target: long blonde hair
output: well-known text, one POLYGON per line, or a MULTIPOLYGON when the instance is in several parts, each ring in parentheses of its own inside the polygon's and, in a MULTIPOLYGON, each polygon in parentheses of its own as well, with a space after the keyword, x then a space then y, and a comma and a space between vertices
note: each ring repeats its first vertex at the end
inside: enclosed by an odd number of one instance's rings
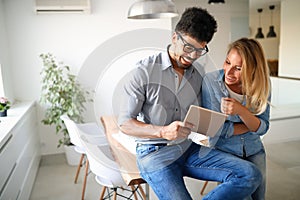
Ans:
POLYGON ((271 88, 270 83, 270 75, 264 52, 262 47, 260 43, 254 39, 242 38, 230 44, 228 50, 227 55, 231 49, 236 49, 241 57, 242 59, 241 79, 242 83, 242 91, 246 98, 246 106, 252 113, 257 114, 262 112, 265 110, 268 103, 268 96, 269 98, 271 88))

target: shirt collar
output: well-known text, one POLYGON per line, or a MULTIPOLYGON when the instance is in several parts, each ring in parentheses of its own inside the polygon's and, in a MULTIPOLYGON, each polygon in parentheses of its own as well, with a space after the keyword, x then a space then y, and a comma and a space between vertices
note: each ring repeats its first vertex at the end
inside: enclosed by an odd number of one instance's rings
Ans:
POLYGON ((217 71, 219 72, 219 73, 216 79, 215 80, 219 86, 222 92, 225 96, 228 96, 229 95, 227 90, 225 86, 224 75, 224 71, 225 70, 221 69, 217 71))
MULTIPOLYGON (((168 53, 168 51, 163 51, 161 57, 162 55, 162 70, 164 70, 170 67, 172 67, 172 63, 168 53)), ((168 48, 169 50, 169 45, 168 48)))
POLYGON ((222 69, 219 70, 219 75, 217 79, 218 82, 223 82, 224 74, 224 70, 222 69))

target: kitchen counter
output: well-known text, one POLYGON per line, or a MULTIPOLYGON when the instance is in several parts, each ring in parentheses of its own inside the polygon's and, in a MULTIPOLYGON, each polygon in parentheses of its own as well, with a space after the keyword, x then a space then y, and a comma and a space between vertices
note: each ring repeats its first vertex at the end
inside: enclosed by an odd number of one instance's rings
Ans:
POLYGON ((7 117, 0 117, 0 150, 3 145, 7 141, 9 137, 11 137, 9 133, 11 132, 11 131, 18 123, 23 117, 29 109, 35 105, 35 102, 24 102, 20 103, 17 103, 12 105, 11 107, 7 112, 7 117))
POLYGON ((0 161, 1 165, 0 176, 0 199, 29 199, 30 195, 38 169, 41 156, 40 149, 40 141, 38 132, 36 107, 35 102, 19 102, 21 103, 16 103, 9 109, 6 117, 0 117, 0 161))
POLYGON ((274 121, 287 119, 296 118, 300 118, 300 103, 298 104, 291 104, 275 106, 271 106, 270 117, 270 121, 274 121))
POLYGON ((270 118, 270 127, 267 134, 265 135, 263 140, 265 145, 269 145, 278 144, 283 142, 287 142, 300 140, 299 130, 300 128, 300 104, 298 103, 296 104, 289 104, 271 107, 270 118))

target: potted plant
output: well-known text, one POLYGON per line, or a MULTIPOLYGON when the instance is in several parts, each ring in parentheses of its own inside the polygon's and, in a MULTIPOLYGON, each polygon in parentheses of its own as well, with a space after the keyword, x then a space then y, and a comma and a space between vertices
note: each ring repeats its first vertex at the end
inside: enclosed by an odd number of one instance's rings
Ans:
POLYGON ((93 101, 89 98, 89 92, 84 89, 76 80, 76 77, 70 73, 70 66, 65 65, 61 62, 58 63, 55 58, 52 54, 48 53, 49 54, 41 54, 40 57, 43 62, 43 67, 41 72, 42 80, 42 90, 41 95, 40 102, 45 105, 46 109, 44 118, 42 119, 42 123, 46 125, 54 125, 56 129, 56 134, 62 134, 58 142, 58 148, 62 145, 68 146, 71 145, 70 138, 67 130, 63 122, 60 118, 60 116, 66 114, 73 120, 78 123, 83 123, 83 118, 82 114, 85 109, 85 103, 89 101, 93 101))
POLYGON ((10 107, 10 101, 5 97, 0 97, 0 117, 4 117, 7 116, 7 111, 10 107))

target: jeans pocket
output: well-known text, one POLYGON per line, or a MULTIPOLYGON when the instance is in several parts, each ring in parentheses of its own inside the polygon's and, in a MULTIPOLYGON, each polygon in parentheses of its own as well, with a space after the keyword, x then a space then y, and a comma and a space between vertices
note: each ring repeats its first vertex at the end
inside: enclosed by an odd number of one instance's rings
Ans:
POLYGON ((158 151, 159 147, 160 146, 156 146, 151 144, 144 144, 146 145, 137 146, 136 150, 137 156, 140 160, 141 159, 146 156, 150 154, 151 153, 158 151))

